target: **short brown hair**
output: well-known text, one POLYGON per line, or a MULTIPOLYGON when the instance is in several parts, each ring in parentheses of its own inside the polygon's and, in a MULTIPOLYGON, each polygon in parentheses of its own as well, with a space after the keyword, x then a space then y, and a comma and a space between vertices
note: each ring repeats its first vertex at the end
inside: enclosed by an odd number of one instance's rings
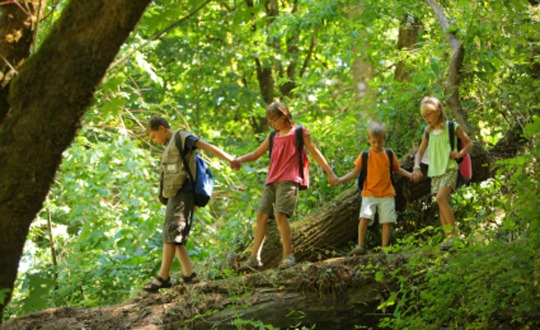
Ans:
POLYGON ((167 120, 160 116, 155 116, 150 119, 150 120, 147 127, 147 132, 150 131, 156 131, 158 130, 160 126, 164 126, 166 128, 170 128, 170 126, 167 120))

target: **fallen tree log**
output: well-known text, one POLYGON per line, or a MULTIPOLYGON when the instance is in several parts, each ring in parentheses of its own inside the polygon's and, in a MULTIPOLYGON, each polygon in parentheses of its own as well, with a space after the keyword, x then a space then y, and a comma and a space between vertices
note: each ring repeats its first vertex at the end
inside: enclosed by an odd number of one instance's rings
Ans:
POLYGON ((307 326, 319 329, 351 329, 357 326, 376 327, 382 317, 389 315, 376 309, 393 286, 390 282, 383 283, 375 280, 377 269, 388 271, 399 268, 406 261, 402 256, 396 255, 373 254, 354 258, 339 258, 317 263, 303 263, 285 271, 270 270, 226 279, 204 282, 189 287, 179 286, 158 294, 145 294, 126 305, 86 309, 80 308, 57 308, 30 314, 5 322, 2 326, 3 330, 22 329, 206 329, 232 329, 257 327, 263 324, 283 328, 307 326), (377 267, 360 267, 369 264, 377 267))

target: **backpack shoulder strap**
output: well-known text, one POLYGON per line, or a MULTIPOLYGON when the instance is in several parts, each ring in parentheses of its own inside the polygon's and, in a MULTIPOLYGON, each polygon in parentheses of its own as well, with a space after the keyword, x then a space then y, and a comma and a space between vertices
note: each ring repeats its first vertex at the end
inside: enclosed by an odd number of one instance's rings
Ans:
POLYGON ((303 169, 304 165, 303 150, 304 145, 303 136, 303 127, 300 125, 298 125, 295 130, 296 140, 296 146, 299 158, 299 169, 302 179, 304 179, 304 173, 303 169))
POLYGON ((451 149, 452 152, 454 150, 455 142, 455 136, 454 125, 454 121, 450 120, 449 120, 447 124, 448 131, 450 143, 451 149))
POLYGON ((391 149, 389 148, 385 148, 390 164, 390 179, 393 185, 393 153, 391 149))
POLYGON ((363 190, 363 185, 367 176, 368 163, 369 151, 370 150, 364 150, 361 155, 362 169, 359 174, 358 183, 359 190, 363 190))
POLYGON ((274 138, 277 132, 275 131, 277 130, 272 130, 270 134, 269 135, 269 157, 271 160, 271 156, 273 147, 274 138))
POLYGON ((300 125, 298 125, 295 129, 296 139, 297 150, 301 151, 304 145, 303 136, 303 127, 300 125))
POLYGON ((368 160, 369 154, 369 150, 364 150, 362 153, 362 171, 364 171, 367 176, 368 160))
POLYGON ((178 149, 185 169, 192 183, 195 183, 195 181, 192 173, 187 161, 182 142, 181 143, 180 132, 182 131, 178 130, 174 135, 175 135, 175 142, 178 149))
POLYGON ((385 148, 386 152, 387 155, 390 163, 390 172, 392 176, 393 168, 393 153, 391 149, 389 148, 385 148))

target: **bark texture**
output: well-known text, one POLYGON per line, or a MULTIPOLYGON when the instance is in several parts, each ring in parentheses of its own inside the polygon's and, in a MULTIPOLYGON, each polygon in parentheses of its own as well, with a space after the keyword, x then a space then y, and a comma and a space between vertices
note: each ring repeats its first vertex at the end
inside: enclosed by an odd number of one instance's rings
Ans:
POLYGON ((461 105, 459 92, 461 76, 460 76, 465 54, 465 50, 464 47, 453 32, 447 32, 451 25, 450 22, 443 9, 436 0, 425 0, 430 6, 438 19, 442 29, 446 33, 446 37, 451 49, 451 56, 446 83, 446 93, 448 97, 446 101, 456 119, 464 131, 472 137, 472 131, 468 122, 467 115, 461 105))
MULTIPOLYGON (((416 46, 418 41, 418 37, 421 29, 421 25, 417 17, 409 14, 407 14, 402 18, 399 31, 397 49, 399 50, 412 52, 416 46)), ((404 61, 399 61, 396 66, 395 73, 395 77, 396 81, 409 81, 411 72, 414 72, 412 67, 407 68, 404 61)))
POLYGON ((3 327, 4 330, 19 329, 223 329, 254 329, 263 324, 286 329, 293 325, 297 328, 307 327, 321 329, 353 329, 357 326, 376 327, 381 317, 385 316, 384 311, 378 311, 377 307, 396 286, 391 279, 377 283, 374 276, 380 266, 389 272, 400 267, 406 259, 401 256, 389 256, 376 254, 361 257, 333 259, 318 263, 302 263, 291 269, 280 272, 272 270, 225 279, 205 282, 189 287, 180 286, 156 295, 146 294, 127 305, 88 309, 58 308, 31 314, 8 321, 3 327), (377 266, 363 268, 367 264, 377 266))
MULTIPOLYGON (((8 107, 3 110, 5 114, 0 123, 0 242, 0 288, 12 290, 24 244, 31 223, 40 209, 60 164, 63 151, 70 145, 80 125, 81 118, 91 102, 94 92, 119 49, 139 20, 150 0, 92 0, 74 0, 69 2, 50 34, 43 42, 40 49, 21 66, 17 76, 11 81, 7 98, 0 102, 8 107)), ((1 314, 5 305, 0 305, 1 314)))
POLYGON ((23 4, 13 1, 7 1, 0 5, 0 123, 5 116, 9 108, 7 101, 7 94, 9 90, 9 84, 18 71, 19 67, 28 56, 34 39, 34 35, 40 16, 40 10, 46 5, 46 0, 35 0, 31 1, 27 1, 23 4))

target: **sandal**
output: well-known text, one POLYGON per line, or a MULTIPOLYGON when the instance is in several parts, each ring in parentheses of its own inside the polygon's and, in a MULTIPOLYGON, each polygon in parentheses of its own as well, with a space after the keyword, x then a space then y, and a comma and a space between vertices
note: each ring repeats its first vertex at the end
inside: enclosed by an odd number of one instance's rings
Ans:
POLYGON ((195 284, 200 282, 195 272, 194 272, 189 276, 182 276, 182 278, 180 282, 177 284, 181 284, 190 285, 195 284))
POLYGON ((289 268, 295 265, 296 263, 295 257, 292 255, 290 255, 285 258, 284 258, 279 266, 279 269, 282 270, 289 268))
POLYGON ((146 284, 143 288, 144 291, 151 293, 155 293, 159 291, 160 289, 164 288, 168 288, 172 287, 170 276, 169 279, 165 280, 159 275, 157 275, 154 279, 158 281, 162 284, 160 285, 157 284, 152 281, 146 284))

